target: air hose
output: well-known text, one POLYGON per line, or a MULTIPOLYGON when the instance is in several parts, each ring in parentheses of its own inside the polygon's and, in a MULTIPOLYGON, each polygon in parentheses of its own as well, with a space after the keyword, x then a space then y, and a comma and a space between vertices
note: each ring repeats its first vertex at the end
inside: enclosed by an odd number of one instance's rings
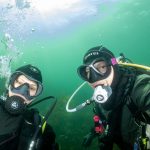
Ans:
POLYGON ((87 82, 83 82, 74 92, 70 97, 66 105, 66 111, 69 112, 75 112, 81 109, 90 104, 93 100, 87 100, 81 104, 75 107, 76 108, 69 109, 69 105, 71 101, 77 93, 87 82))
POLYGON ((142 65, 130 63, 128 63, 119 62, 117 63, 121 65, 135 67, 141 69, 150 70, 150 67, 142 65))
POLYGON ((36 102, 31 105, 30 106, 30 107, 38 103, 39 103, 44 100, 51 99, 51 98, 54 99, 54 103, 53 104, 48 110, 46 114, 37 128, 33 136, 29 146, 28 150, 34 150, 34 145, 35 147, 37 136, 38 138, 38 133, 39 133, 41 129, 44 124, 48 119, 55 106, 57 101, 55 97, 51 96, 44 98, 36 102))

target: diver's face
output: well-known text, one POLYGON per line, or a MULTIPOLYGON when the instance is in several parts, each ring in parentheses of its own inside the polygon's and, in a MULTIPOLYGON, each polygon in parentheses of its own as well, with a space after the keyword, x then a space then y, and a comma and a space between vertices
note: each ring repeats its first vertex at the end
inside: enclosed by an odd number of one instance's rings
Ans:
MULTIPOLYGON (((107 78, 100 80, 97 81, 93 83, 89 83, 89 85, 93 88, 94 88, 100 85, 101 86, 111 86, 114 76, 114 70, 112 66, 111 65, 111 70, 110 74, 107 78)), ((102 67, 101 71, 105 71, 105 67, 102 67)))
MULTIPOLYGON (((16 79, 13 84, 15 84, 13 86, 14 88, 18 88, 24 85, 27 85, 27 87, 26 87, 30 96, 34 96, 36 93, 38 88, 37 83, 29 79, 25 76, 23 75, 21 75, 17 78, 16 79)), ((23 94, 15 93, 10 90, 10 86, 9 89, 9 93, 8 93, 10 98, 10 96, 19 96, 24 99, 24 103, 28 104, 31 103, 32 100, 30 100, 26 98, 25 97, 23 94)))

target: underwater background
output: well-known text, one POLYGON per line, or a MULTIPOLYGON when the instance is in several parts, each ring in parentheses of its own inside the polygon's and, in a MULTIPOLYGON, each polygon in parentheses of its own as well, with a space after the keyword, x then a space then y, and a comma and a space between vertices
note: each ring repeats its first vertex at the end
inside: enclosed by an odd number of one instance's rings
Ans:
MULTIPOLYGON (((57 97, 57 104, 48 120, 56 133, 57 141, 60 144, 61 150, 75 150, 84 149, 82 146, 83 137, 88 133, 93 125, 93 118, 92 105, 74 113, 68 113, 65 108, 68 100, 73 93, 83 82, 77 75, 77 67, 82 64, 82 60, 83 56, 87 50, 95 46, 102 45, 113 51, 117 58, 120 53, 124 53, 124 55, 135 63, 150 66, 150 60, 150 0, 54 0, 0 0, 0 75, 1 87, 0 91, 2 96, 5 89, 7 80, 9 76, 16 68, 26 64, 31 64, 40 68, 42 72, 44 89, 43 93, 39 99, 51 95, 57 97)), ((92 96, 92 89, 86 85, 73 97, 69 108, 73 108, 80 104, 92 96)), ((43 116, 52 104, 52 100, 48 100, 34 106, 38 108, 43 116)), ((97 149, 97 142, 95 138, 89 150, 97 149)))

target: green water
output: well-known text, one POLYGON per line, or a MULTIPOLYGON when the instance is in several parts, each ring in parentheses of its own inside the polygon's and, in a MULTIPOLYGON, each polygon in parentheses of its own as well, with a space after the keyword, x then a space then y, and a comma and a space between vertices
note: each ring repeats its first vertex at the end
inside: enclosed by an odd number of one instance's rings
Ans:
MULTIPOLYGON (((146 65, 150 65, 149 57, 150 53, 150 0, 144 0, 103 0, 103 3, 95 3, 95 8, 97 12, 93 14, 85 16, 82 14, 72 19, 67 23, 59 26, 59 21, 57 25, 51 23, 55 21, 45 17, 45 23, 42 22, 41 18, 35 17, 31 15, 29 20, 26 16, 28 10, 22 10, 25 12, 19 12, 21 15, 24 14, 25 19, 22 19, 20 23, 12 14, 10 18, 7 16, 8 12, 3 11, 3 17, 6 13, 6 18, 12 22, 10 24, 6 24, 7 22, 0 21, 0 38, 2 38, 5 32, 10 33, 14 39, 15 46, 19 48, 23 53, 23 55, 13 62, 11 67, 14 69, 22 65, 30 63, 37 66, 42 70, 43 76, 44 91, 42 97, 50 95, 56 96, 58 100, 57 104, 49 120, 57 135, 57 139, 61 146, 61 150, 73 150, 82 149, 81 145, 83 138, 89 131, 93 124, 92 119, 92 105, 78 112, 74 113, 66 113, 65 106, 68 99, 76 88, 83 82, 78 76, 76 72, 77 67, 82 63, 82 58, 85 52, 90 48, 101 44, 113 51, 117 57, 122 52, 135 63, 146 65), (29 29, 36 28, 32 33, 29 29)), ((86 86, 85 86, 74 99, 75 100, 71 104, 72 107, 79 104, 91 96, 92 91, 86 86), (86 93, 86 88, 90 91, 86 93)), ((43 114, 46 112, 49 102, 46 102, 39 105, 38 106, 43 114)), ((0 42, 0 54, 3 55, 7 53, 4 49, 4 45, 0 42)), ((95 140, 90 150, 96 149, 97 142, 95 140)))

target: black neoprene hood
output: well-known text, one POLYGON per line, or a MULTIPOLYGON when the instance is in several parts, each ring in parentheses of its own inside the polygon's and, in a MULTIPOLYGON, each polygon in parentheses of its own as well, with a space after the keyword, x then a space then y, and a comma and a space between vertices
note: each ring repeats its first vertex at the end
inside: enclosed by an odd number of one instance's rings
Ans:
POLYGON ((96 46, 98 47, 94 47, 88 50, 84 56, 83 61, 84 64, 89 64, 94 60, 98 58, 105 58, 105 60, 111 63, 111 59, 116 57, 114 55, 114 54, 106 48, 102 46, 96 46))
POLYGON ((36 67, 29 64, 24 66, 23 66, 17 69, 16 69, 15 73, 16 72, 24 74, 29 77, 36 81, 40 82, 41 84, 42 82, 42 78, 41 71, 36 67))

